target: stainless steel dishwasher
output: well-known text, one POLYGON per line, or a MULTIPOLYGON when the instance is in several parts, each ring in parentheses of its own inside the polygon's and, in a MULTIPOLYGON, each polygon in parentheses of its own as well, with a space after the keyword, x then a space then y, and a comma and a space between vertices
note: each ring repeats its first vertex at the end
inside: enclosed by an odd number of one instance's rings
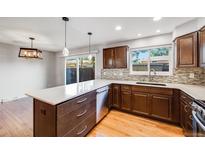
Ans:
POLYGON ((96 105, 96 123, 98 123, 108 112, 108 94, 109 88, 110 87, 107 86, 103 87, 99 89, 96 90, 97 94, 96 105))

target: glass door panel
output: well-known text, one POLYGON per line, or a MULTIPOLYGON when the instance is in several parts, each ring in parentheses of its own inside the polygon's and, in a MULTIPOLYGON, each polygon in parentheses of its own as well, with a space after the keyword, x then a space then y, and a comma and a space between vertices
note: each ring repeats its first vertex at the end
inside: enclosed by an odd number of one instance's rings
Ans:
POLYGON ((77 83, 77 59, 67 59, 66 62, 66 84, 77 83))
POLYGON ((80 57, 79 60, 79 82, 87 81, 89 80, 93 80, 95 77, 95 57, 93 56, 90 58, 87 56, 83 57, 80 57))

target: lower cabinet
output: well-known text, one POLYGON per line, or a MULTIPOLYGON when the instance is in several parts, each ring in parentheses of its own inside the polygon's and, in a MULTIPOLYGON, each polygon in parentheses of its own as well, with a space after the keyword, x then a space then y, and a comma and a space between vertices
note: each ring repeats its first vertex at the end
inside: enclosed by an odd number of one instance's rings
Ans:
POLYGON ((131 92, 127 91, 122 91, 121 94, 121 108, 122 110, 131 111, 131 92))
POLYGON ((34 99, 34 136, 39 137, 54 137, 59 136, 57 137, 66 136, 74 136, 76 137, 81 136, 79 137, 84 136, 95 126, 96 122, 96 91, 91 91, 93 92, 90 92, 70 100, 61 103, 57 105, 51 105, 46 103, 39 100, 34 99))
POLYGON ((149 99, 148 94, 140 92, 132 92, 132 111, 133 113, 137 113, 147 115, 149 114, 149 99))
POLYGON ((181 91, 180 100, 180 123, 182 128, 183 128, 185 136, 189 136, 189 137, 193 136, 193 132, 192 117, 192 107, 191 105, 193 101, 193 98, 182 92, 181 91))
POLYGON ((120 109, 120 108, 121 102, 120 104, 121 100, 121 93, 120 95, 121 91, 120 85, 116 84, 112 84, 114 85, 111 87, 113 87, 112 94, 113 101, 112 102, 112 107, 119 109, 120 109))
POLYGON ((185 116, 186 118, 186 114, 185 105, 186 105, 182 100, 180 103, 180 124, 183 129, 185 129, 186 121, 185 116))
POLYGON ((179 110, 178 100, 177 99, 173 99, 175 94, 173 89, 165 88, 161 88, 145 86, 137 86, 124 85, 114 84, 113 87, 112 94, 113 100, 112 107, 135 114, 143 115, 175 123, 179 123, 179 118, 177 118, 177 116, 179 117, 179 111, 176 112, 175 110, 179 110))
POLYGON ((112 107, 113 98, 112 91, 112 85, 110 85, 109 88, 108 95, 108 99, 107 104, 109 111, 112 107))
POLYGON ((150 102, 150 115, 154 117, 163 119, 167 120, 171 120, 172 110, 172 96, 165 95, 153 94, 149 97, 151 97, 150 102))

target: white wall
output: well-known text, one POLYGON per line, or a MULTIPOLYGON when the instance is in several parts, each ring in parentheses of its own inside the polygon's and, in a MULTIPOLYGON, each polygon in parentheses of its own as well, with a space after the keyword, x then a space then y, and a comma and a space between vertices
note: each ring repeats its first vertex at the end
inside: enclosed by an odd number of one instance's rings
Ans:
POLYGON ((177 27, 175 29, 173 32, 173 40, 177 37, 183 35, 196 31, 197 31, 204 26, 205 26, 205 18, 198 18, 193 20, 192 20, 177 27))
POLYGON ((172 42, 172 35, 170 32, 169 34, 165 34, 161 35, 153 36, 139 39, 126 41, 112 44, 104 46, 105 47, 110 47, 114 46, 127 45, 131 48, 138 48, 147 47, 160 45, 171 44, 172 42))
POLYGON ((19 47, 5 44, 0 44, 0 100, 4 98, 5 101, 14 99, 20 97, 24 96, 24 94, 28 91, 32 90, 41 89, 54 86, 56 85, 55 80, 56 82, 55 75, 56 70, 55 59, 55 54, 50 52, 43 52, 43 60, 18 58, 19 47))

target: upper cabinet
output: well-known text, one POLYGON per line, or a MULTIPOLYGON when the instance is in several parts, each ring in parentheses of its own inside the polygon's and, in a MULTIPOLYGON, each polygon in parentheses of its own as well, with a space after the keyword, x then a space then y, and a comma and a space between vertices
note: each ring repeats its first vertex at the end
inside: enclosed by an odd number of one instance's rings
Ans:
POLYGON ((121 47, 116 47, 103 49, 103 67, 104 69, 115 68, 127 68, 127 56, 128 46, 119 46, 121 47))
POLYGON ((114 55, 114 48, 110 48, 108 49, 104 49, 103 52, 103 68, 113 68, 114 62, 113 63, 114 55))
POLYGON ((201 66, 205 66, 205 25, 199 32, 199 38, 200 52, 200 62, 201 66))
POLYGON ((195 32, 177 38, 176 40, 177 50, 177 68, 188 67, 197 67, 198 65, 198 52, 197 48, 198 44, 197 37, 197 32, 195 32))

